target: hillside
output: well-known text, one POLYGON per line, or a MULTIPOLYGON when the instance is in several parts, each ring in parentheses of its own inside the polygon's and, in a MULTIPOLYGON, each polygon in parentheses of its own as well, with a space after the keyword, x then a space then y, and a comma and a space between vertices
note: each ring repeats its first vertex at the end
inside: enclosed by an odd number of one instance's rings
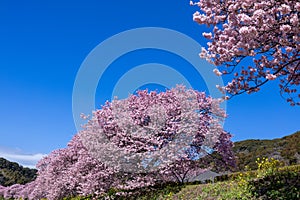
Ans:
POLYGON ((284 162, 286 166, 287 165, 300 164, 300 131, 295 133, 284 137, 279 139, 267 140, 246 140, 233 143, 235 144, 233 149, 235 153, 236 157, 237 165, 237 171, 242 171, 246 165, 252 169, 256 169, 256 158, 268 157, 269 158, 273 157, 274 158, 284 162))
POLYGON ((0 158, 0 185, 7 186, 9 186, 15 184, 15 183, 24 184, 31 181, 35 179, 37 171, 36 169, 32 169, 20 166, 18 163, 12 162, 9 161, 3 158, 0 158))

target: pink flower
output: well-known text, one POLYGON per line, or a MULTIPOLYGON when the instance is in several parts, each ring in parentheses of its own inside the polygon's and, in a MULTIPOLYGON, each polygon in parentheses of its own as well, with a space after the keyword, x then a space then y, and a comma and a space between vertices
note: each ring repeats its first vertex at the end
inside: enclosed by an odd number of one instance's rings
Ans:
POLYGON ((276 75, 272 74, 267 74, 265 78, 269 80, 274 80, 278 77, 276 75))
POLYGON ((241 14, 238 15, 238 16, 242 22, 248 23, 252 21, 252 18, 247 15, 243 13, 241 14))
POLYGON ((201 53, 199 54, 200 58, 207 58, 207 50, 206 49, 202 47, 201 49, 201 53))
POLYGON ((216 88, 223 94, 225 94, 225 89, 223 85, 223 87, 219 85, 216 85, 216 88))
POLYGON ((288 25, 282 25, 281 27, 280 25, 280 30, 283 32, 289 32, 291 29, 292 28, 288 25))
POLYGON ((240 27, 239 33, 243 35, 249 34, 248 33, 248 27, 244 26, 241 28, 240 27))
POLYGON ((292 24, 292 25, 296 26, 299 22, 298 16, 296 14, 292 16, 290 20, 290 21, 292 24))
POLYGON ((297 2, 295 6, 295 9, 298 11, 300 11, 300 2, 297 2))
POLYGON ((221 76, 222 74, 218 69, 214 69, 213 71, 217 76, 221 76))
POLYGON ((265 15, 265 11, 261 9, 257 9, 259 10, 255 10, 253 14, 253 16, 257 18, 257 17, 264 16, 265 15))
POLYGON ((287 14, 291 12, 291 10, 290 6, 289 6, 285 4, 281 5, 281 7, 279 9, 282 14, 287 14))
POLYGON ((205 23, 207 18, 205 15, 199 13, 199 12, 195 12, 197 13, 194 13, 193 18, 193 20, 201 24, 205 23))
POLYGON ((290 53, 291 51, 292 53, 293 48, 291 47, 286 47, 286 52, 290 53))
POLYGON ((212 33, 205 33, 205 31, 202 35, 206 38, 208 39, 212 39, 212 33))

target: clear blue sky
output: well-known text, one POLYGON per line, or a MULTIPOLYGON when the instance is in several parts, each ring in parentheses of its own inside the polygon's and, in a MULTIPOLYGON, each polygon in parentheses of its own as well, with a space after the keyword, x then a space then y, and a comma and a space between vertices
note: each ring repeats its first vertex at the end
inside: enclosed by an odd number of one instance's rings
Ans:
MULTIPOLYGON (((72 91, 77 72, 87 55, 100 43, 110 37, 123 31, 143 27, 162 27, 178 31, 187 35, 197 41, 200 45, 205 46, 207 41, 203 40, 202 33, 205 29, 193 22, 192 15, 197 8, 189 6, 189 0, 176 1, 166 0, 138 1, 134 0, 122 1, 101 1, 97 0, 81 1, 63 1, 53 0, 37 1, 29 0, 25 1, 3 0, 0 3, 0 87, 1 100, 0 109, 0 155, 11 158, 16 154, 32 154, 37 155, 46 154, 57 148, 63 148, 76 132, 72 112, 72 91)), ((252 138, 274 138, 281 137, 299 130, 299 107, 291 107, 280 97, 276 83, 271 83, 263 87, 261 92, 253 95, 246 95, 238 96, 228 102, 227 109, 229 116, 225 123, 225 129, 234 135, 234 141, 252 138)), ((186 65, 173 55, 162 51, 145 49, 124 56, 117 60, 118 66, 125 66, 121 70, 109 70, 103 78, 101 84, 107 86, 108 94, 112 88, 110 80, 116 79, 116 71, 120 73, 138 65, 154 62, 161 63, 178 69, 182 66, 181 72, 186 78, 201 81, 201 77, 194 76, 194 72, 186 65)), ((95 99, 99 107, 109 96, 104 93, 97 93, 95 99)))

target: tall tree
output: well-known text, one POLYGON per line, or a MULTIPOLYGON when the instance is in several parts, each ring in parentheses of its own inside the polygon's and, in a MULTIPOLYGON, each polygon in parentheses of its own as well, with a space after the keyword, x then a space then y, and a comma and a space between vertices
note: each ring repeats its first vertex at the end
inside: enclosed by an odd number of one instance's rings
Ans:
POLYGON ((65 197, 80 195, 98 197, 105 194, 112 188, 122 191, 130 191, 149 186, 170 181, 182 182, 186 181, 194 175, 202 172, 208 168, 205 164, 205 156, 216 151, 222 158, 224 165, 234 165, 234 157, 232 151, 231 135, 224 131, 221 124, 226 114, 219 106, 220 101, 207 96, 203 93, 179 86, 163 93, 139 91, 137 95, 132 95, 126 99, 109 102, 99 110, 94 111, 84 128, 72 140, 65 149, 57 150, 53 152, 38 163, 38 175, 35 181, 24 186, 18 185, 0 189, 0 194, 7 198, 52 199, 61 199, 65 197))
POLYGON ((198 6, 200 10, 195 13, 193 18, 197 23, 207 25, 213 27, 212 31, 207 33, 203 33, 203 36, 209 40, 207 49, 203 48, 200 54, 200 56, 209 60, 220 68, 213 71, 219 76, 233 73, 235 77, 224 87, 218 87, 222 92, 229 94, 228 98, 239 94, 257 92, 261 86, 270 81, 278 80, 281 95, 286 98, 291 105, 300 105, 300 95, 299 91, 300 75, 300 2, 295 0, 201 0, 195 3, 191 1, 190 4, 198 6), (249 62, 253 63, 248 66, 249 62))

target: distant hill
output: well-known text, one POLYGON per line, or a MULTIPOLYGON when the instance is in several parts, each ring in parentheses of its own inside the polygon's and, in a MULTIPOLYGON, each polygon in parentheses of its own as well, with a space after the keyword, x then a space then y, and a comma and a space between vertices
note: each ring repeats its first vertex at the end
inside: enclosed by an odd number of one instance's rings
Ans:
POLYGON ((37 170, 36 169, 32 169, 25 167, 20 166, 18 163, 12 162, 9 161, 3 158, 0 158, 0 185, 7 186, 9 186, 15 184, 15 183, 24 184, 31 181, 35 179, 36 177, 37 170))
POLYGON ((258 157, 262 158, 263 157, 274 158, 284 162, 287 165, 300 164, 300 131, 295 133, 284 137, 279 139, 267 140, 253 140, 253 139, 236 142, 235 141, 233 151, 235 152, 237 164, 237 171, 242 171, 247 164, 251 169, 256 169, 256 164, 255 162, 258 157))

